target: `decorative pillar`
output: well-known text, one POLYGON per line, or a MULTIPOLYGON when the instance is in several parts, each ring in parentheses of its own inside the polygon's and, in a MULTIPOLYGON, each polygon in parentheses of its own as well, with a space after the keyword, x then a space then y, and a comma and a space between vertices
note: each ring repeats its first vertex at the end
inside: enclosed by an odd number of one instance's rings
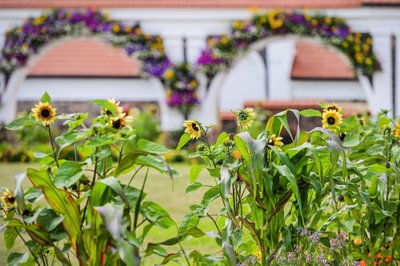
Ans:
POLYGON ((373 30, 371 32, 373 39, 373 50, 379 61, 381 66, 381 71, 374 72, 373 78, 372 91, 367 92, 368 105, 372 114, 375 115, 382 109, 389 109, 391 114, 393 109, 393 93, 392 70, 393 72, 392 63, 392 53, 391 32, 388 30, 373 30))
POLYGON ((269 93, 269 98, 272 99, 290 100, 292 98, 291 81, 291 74, 295 53, 295 47, 296 41, 293 39, 287 39, 283 40, 279 40, 269 43, 267 47, 267 52, 268 56, 267 60, 268 66, 268 71, 269 87, 268 85, 269 93))

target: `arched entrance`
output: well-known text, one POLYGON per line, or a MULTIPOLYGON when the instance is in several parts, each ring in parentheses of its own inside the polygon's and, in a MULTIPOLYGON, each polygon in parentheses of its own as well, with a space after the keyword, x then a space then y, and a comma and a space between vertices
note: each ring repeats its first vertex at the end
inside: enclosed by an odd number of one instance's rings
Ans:
MULTIPOLYGON (((207 48, 202 53, 197 63, 200 70, 205 74, 209 84, 209 93, 204 100, 200 114, 201 119, 205 119, 209 122, 217 121, 218 92, 232 68, 239 64, 241 59, 250 53, 264 48, 267 43, 279 39, 301 38, 327 46, 343 57, 351 66, 361 83, 366 93, 368 103, 373 114, 377 113, 379 109, 390 107, 390 97, 374 97, 377 91, 372 90, 371 83, 375 72, 380 69, 378 61, 373 51, 371 34, 353 32, 343 19, 319 15, 312 16, 306 13, 273 11, 264 14, 258 14, 245 21, 236 21, 232 23, 230 35, 214 36, 209 39, 207 48)), ((278 92, 270 91, 270 96, 283 95, 290 95, 290 87, 286 86, 290 78, 287 69, 282 68, 282 73, 287 79, 278 81, 281 85, 278 92)))

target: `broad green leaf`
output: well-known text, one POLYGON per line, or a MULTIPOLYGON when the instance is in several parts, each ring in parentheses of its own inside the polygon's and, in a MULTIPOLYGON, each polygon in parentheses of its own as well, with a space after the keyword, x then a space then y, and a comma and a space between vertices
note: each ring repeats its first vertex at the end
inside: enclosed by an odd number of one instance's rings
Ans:
POLYGON ((228 169, 227 168, 223 166, 221 169, 221 178, 219 184, 219 185, 221 192, 221 196, 222 196, 227 200, 229 196, 231 183, 231 176, 228 169))
POLYGON ((207 206, 214 200, 220 196, 220 190, 218 185, 214 186, 209 189, 204 193, 203 198, 201 202, 201 204, 207 206))
POLYGON ((249 152, 247 148, 246 143, 240 136, 236 135, 234 137, 234 141, 243 159, 248 162, 249 160, 250 162, 250 157, 249 152))
POLYGON ((85 144, 86 146, 91 147, 93 148, 111 144, 115 141, 114 140, 112 136, 102 136, 100 137, 96 137, 89 141, 85 144))
POLYGON ((148 220, 158 226, 162 228, 168 228, 174 225, 175 225, 175 223, 170 216, 167 211, 166 211, 159 205, 153 202, 148 201, 144 201, 146 202, 143 202, 140 210, 143 216, 148 220))
POLYGON ((40 171, 30 168, 27 171, 27 175, 32 183, 36 188, 40 188, 45 196, 48 203, 57 213, 61 214, 65 217, 63 222, 64 228, 70 238, 71 244, 75 251, 76 249, 76 239, 79 234, 80 228, 80 215, 78 207, 75 201, 72 197, 67 191, 60 189, 56 188, 51 179, 47 171, 40 171))
POLYGON ((39 159, 44 158, 49 155, 51 154, 49 153, 45 153, 38 151, 34 151, 33 154, 34 157, 39 159))
POLYGON ((127 172, 133 168, 137 158, 139 155, 140 154, 133 153, 129 153, 124 156, 121 159, 117 165, 114 172, 114 175, 118 177, 119 176, 122 174, 127 172))
POLYGON ((343 146, 349 148, 357 146, 360 144, 360 140, 358 136, 356 135, 346 135, 343 141, 343 146))
POLYGON ((100 100, 93 100, 90 102, 99 106, 104 109, 106 109, 111 112, 112 116, 116 116, 117 112, 117 111, 114 104, 110 103, 108 100, 104 100, 98 99, 100 100))
POLYGON ((288 167, 289 166, 283 165, 278 165, 274 163, 272 163, 274 167, 278 170, 281 175, 286 177, 290 183, 291 189, 293 192, 298 202, 298 206, 302 220, 302 221, 304 225, 304 220, 302 204, 300 193, 297 182, 297 180, 296 178, 288 167))
POLYGON ((19 230, 15 228, 11 228, 13 229, 6 229, 4 232, 4 243, 7 249, 7 250, 11 250, 13 248, 15 241, 16 237, 17 239, 18 234, 16 230, 19 230))
POLYGON ((25 205, 24 192, 22 187, 22 183, 26 176, 26 174, 24 173, 20 173, 15 176, 15 182, 16 186, 15 193, 18 207, 20 211, 24 211, 25 209, 25 205))
POLYGON ((322 115, 320 111, 319 110, 311 109, 305 109, 300 111, 300 115, 306 117, 322 117, 322 115))
POLYGON ((161 145, 157 143, 153 142, 143 139, 139 139, 139 141, 137 143, 138 148, 143 151, 148 153, 153 154, 161 155, 166 153, 170 150, 161 145))
POLYGON ((119 242, 118 247, 118 252, 120 256, 122 261, 128 266, 140 266, 140 258, 138 248, 134 245, 125 240, 123 240, 119 242))
POLYGON ((116 205, 109 203, 108 203, 103 206, 98 206, 94 207, 95 210, 99 212, 107 229, 115 240, 118 242, 121 238, 123 230, 122 225, 123 227, 122 222, 124 207, 120 205, 116 205))
POLYGON ((64 187, 69 187, 76 183, 84 174, 85 170, 85 166, 80 163, 73 161, 66 161, 61 165, 54 178, 54 185, 59 188, 64 187))
POLYGON ((229 136, 229 134, 225 132, 222 132, 218 137, 218 138, 215 144, 215 147, 217 147, 223 143, 225 142, 225 141, 229 136))
POLYGON ((51 98, 47 92, 46 92, 42 95, 41 100, 41 102, 44 103, 51 103, 51 98))
POLYGON ((178 145, 176 149, 177 152, 179 152, 190 140, 191 139, 189 134, 185 133, 181 136, 181 137, 179 141, 178 145))
POLYGON ((192 166, 191 165, 190 171, 190 175, 189 173, 190 178, 190 182, 192 183, 196 181, 199 175, 203 169, 204 167, 201 165, 196 164, 192 166))
POLYGON ((187 187, 185 192, 188 193, 198 190, 201 186, 202 188, 202 184, 199 182, 195 182, 193 183, 187 187))
POLYGON ((25 254, 13 252, 8 255, 7 262, 7 266, 15 266, 23 264, 27 262, 29 257, 29 252, 23 253, 25 254))
POLYGON ((34 125, 35 123, 33 119, 31 117, 27 116, 15 120, 6 126, 6 129, 13 131, 22 129, 22 128, 34 125))
POLYGON ((179 227, 178 232, 179 235, 185 234, 186 232, 192 228, 197 226, 198 225, 200 220, 199 215, 199 213, 195 211, 191 211, 185 215, 179 227))
POLYGON ((124 202, 124 203, 128 205, 129 208, 131 208, 130 202, 129 201, 120 183, 115 177, 111 176, 104 179, 100 180, 100 182, 110 187, 116 194, 120 196, 120 197, 124 202))

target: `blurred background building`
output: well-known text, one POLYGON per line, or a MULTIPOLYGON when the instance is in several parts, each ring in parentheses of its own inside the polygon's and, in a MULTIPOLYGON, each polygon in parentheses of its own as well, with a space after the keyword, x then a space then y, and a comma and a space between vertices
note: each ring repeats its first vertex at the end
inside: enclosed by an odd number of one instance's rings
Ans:
MULTIPOLYGON (((189 63, 195 63, 209 36, 228 33, 231 21, 250 18, 252 9, 257 8, 261 11, 271 9, 306 9, 310 12, 316 12, 343 17, 354 31, 371 33, 374 41, 373 48, 381 63, 382 70, 373 77, 372 87, 355 76, 347 59, 342 55, 315 41, 290 37, 280 37, 265 41, 240 59, 228 73, 214 80, 207 95, 203 87, 200 91, 202 105, 191 115, 206 122, 217 122, 221 114, 243 107, 246 101, 280 100, 294 103, 304 100, 344 101, 364 104, 374 114, 381 108, 388 108, 400 114, 400 0, 228 0, 204 0, 200 1, 182 0, 52 0, 0 0, 0 43, 3 44, 7 29, 22 23, 25 18, 36 16, 52 8, 80 9, 91 7, 108 13, 114 19, 129 22, 139 22, 146 33, 162 36, 168 56, 176 63, 182 62, 185 55, 189 63)), ((90 108, 86 102, 93 99, 114 97, 120 101, 139 104, 149 102, 158 103, 161 108, 162 127, 165 131, 180 128, 183 117, 176 111, 166 107, 163 89, 159 82, 141 78, 139 74, 139 62, 127 55, 123 50, 108 45, 100 40, 84 38, 68 38, 49 44, 31 63, 27 73, 13 89, 11 100, 17 100, 17 111, 27 111, 46 90, 58 104, 67 111, 81 111, 90 108)), ((8 115, 2 112, 2 120, 9 120, 8 115)))

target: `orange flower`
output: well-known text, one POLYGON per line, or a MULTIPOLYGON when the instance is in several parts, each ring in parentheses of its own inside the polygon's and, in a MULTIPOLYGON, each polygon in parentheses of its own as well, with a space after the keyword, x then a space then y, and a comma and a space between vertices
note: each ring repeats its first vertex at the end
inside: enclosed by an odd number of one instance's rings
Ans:
POLYGON ((241 158, 241 154, 238 150, 234 150, 232 153, 232 156, 237 159, 240 159, 241 158))

